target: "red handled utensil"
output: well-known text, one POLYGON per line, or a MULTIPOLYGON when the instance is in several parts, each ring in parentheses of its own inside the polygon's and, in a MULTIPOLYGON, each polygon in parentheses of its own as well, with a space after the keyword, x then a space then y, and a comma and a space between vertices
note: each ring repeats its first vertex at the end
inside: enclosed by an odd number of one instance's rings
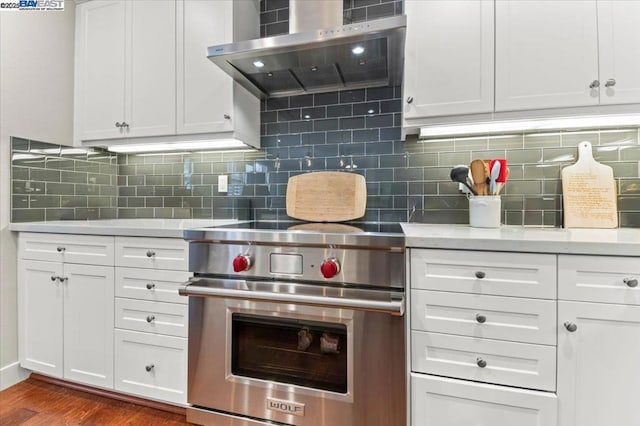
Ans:
POLYGON ((500 162, 500 173, 497 178, 496 181, 498 183, 505 183, 507 179, 507 160, 504 158, 500 158, 496 159, 493 159, 490 161, 489 170, 493 170, 493 166, 495 162, 500 162))

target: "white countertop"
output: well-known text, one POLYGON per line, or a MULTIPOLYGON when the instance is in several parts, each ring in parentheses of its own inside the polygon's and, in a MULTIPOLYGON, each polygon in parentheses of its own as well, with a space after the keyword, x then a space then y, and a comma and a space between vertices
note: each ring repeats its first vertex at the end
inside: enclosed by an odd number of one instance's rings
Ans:
POLYGON ((69 220, 59 221, 37 222, 11 223, 8 229, 15 231, 53 233, 85 234, 119 236, 136 236, 182 238, 184 229, 220 226, 239 222, 234 219, 110 219, 106 220, 69 220))
MULTIPOLYGON (((601 255, 640 256, 640 228, 598 229, 581 229, 539 228, 515 226, 503 226, 494 229, 474 228, 467 225, 448 225, 401 223, 405 235, 407 247, 422 248, 480 250, 601 255)), ((184 229, 191 229, 225 225, 239 222, 234 219, 110 219, 112 220, 61 221, 10 223, 9 229, 13 231, 103 235, 183 238, 184 229)))
POLYGON ((407 247, 424 248, 481 250, 579 254, 602 255, 640 256, 640 228, 595 229, 534 228, 518 226, 502 226, 498 228, 474 228, 467 225, 442 225, 403 223, 402 227, 405 234, 407 247))

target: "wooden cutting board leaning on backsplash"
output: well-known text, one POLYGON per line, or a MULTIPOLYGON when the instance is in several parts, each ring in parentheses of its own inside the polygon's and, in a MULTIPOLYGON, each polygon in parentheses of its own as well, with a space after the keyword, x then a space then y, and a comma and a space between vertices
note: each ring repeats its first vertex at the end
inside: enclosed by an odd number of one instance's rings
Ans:
POLYGON ((616 228, 618 224, 616 189, 612 168, 594 161, 591 143, 585 141, 578 144, 578 161, 573 165, 563 168, 562 173, 563 206, 564 210, 564 228, 616 228))
POLYGON ((289 217, 312 222, 336 222, 353 220, 364 216, 366 204, 366 186, 364 177, 358 174, 345 172, 313 172, 289 177, 286 195, 286 212, 289 217))

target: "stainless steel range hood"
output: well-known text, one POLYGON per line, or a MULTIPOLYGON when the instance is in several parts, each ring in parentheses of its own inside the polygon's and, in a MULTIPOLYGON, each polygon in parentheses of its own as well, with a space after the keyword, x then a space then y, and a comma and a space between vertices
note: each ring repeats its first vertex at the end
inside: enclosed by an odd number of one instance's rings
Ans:
POLYGON ((401 82, 403 71, 406 16, 402 15, 365 22, 335 26, 328 28, 317 25, 326 25, 327 8, 332 4, 340 8, 337 14, 341 23, 343 1, 326 1, 290 0, 290 28, 294 31, 307 28, 301 32, 208 47, 208 58, 248 90, 260 98, 264 98, 380 86, 397 85, 401 82), (309 25, 309 18, 320 18, 321 23, 309 25))

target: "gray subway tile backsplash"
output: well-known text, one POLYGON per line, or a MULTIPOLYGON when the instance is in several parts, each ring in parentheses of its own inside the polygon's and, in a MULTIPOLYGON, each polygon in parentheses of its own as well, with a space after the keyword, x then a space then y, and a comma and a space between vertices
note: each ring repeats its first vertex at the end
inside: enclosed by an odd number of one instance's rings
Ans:
MULTIPOLYGON (((468 223, 468 202, 448 176, 452 166, 469 163, 474 158, 508 158, 511 176, 502 194, 502 222, 509 225, 562 226, 562 202, 561 169, 576 160, 578 143, 586 139, 594 144, 594 158, 613 168, 618 190, 619 223, 621 227, 640 227, 640 128, 442 138, 434 141, 401 141, 402 87, 397 86, 353 90, 268 99, 261 102, 261 149, 255 152, 140 155, 114 154, 98 149, 65 153, 65 147, 13 137, 12 142, 12 222, 65 219, 145 218, 193 218, 286 219, 286 183, 291 176, 309 171, 338 170, 362 174, 367 180, 368 204, 363 221, 412 221, 459 224, 468 223), (217 180, 220 174, 230 175, 228 193, 218 193, 217 180)), ((345 22, 365 20, 402 13, 402 0, 344 0, 345 22)), ((261 36, 269 36, 288 32, 289 0, 261 0, 261 36)))

